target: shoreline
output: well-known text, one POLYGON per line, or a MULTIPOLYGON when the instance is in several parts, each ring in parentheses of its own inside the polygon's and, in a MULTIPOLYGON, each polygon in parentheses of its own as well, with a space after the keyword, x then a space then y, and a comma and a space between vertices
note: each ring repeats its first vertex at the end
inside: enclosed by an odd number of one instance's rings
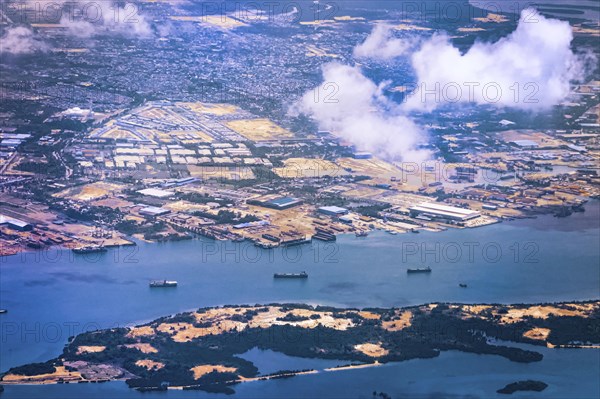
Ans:
POLYGON ((125 380, 130 388, 141 390, 161 390, 151 375, 169 364, 182 364, 183 369, 224 365, 232 370, 214 370, 193 379, 181 372, 181 367, 168 371, 172 385, 168 389, 209 389, 212 384, 217 390, 239 383, 293 377, 299 375, 368 368, 418 359, 435 358, 442 352, 452 350, 486 355, 499 355, 513 362, 528 363, 541 361, 543 357, 535 348, 599 349, 598 335, 580 326, 597 324, 597 312, 600 308, 600 300, 589 301, 513 305, 484 304, 477 306, 453 303, 432 303, 416 306, 393 308, 348 308, 316 307, 304 304, 229 305, 224 307, 204 307, 192 312, 160 317, 149 323, 125 328, 100 330, 77 335, 66 344, 62 355, 43 363, 33 363, 11 369, 1 374, 0 385, 37 385, 109 382, 125 380), (314 328, 326 328, 334 338, 338 337, 350 351, 344 352, 342 365, 322 369, 284 370, 268 375, 258 375, 234 357, 256 347, 273 350, 289 356, 310 359, 328 359, 338 353, 336 347, 323 342, 316 353, 310 341, 302 338, 302 334, 311 334, 314 328), (274 340, 271 344, 252 340, 229 341, 228 334, 282 333, 282 327, 290 327, 299 334, 299 347, 274 340), (494 337, 513 336, 508 342, 530 344, 529 349, 478 342, 463 341, 462 331, 478 328, 494 337), (181 350, 207 350, 215 345, 230 345, 225 352, 216 352, 211 361, 199 363, 181 356, 181 350), (421 332, 423 348, 409 353, 393 342, 414 339, 413 325, 431 325, 421 332), (144 377, 138 377, 141 370, 123 363, 122 357, 135 360, 153 359, 160 367, 144 377), (125 353, 118 348, 129 347, 132 339, 150 347, 150 352, 139 349, 125 353), (456 323, 456 333, 440 337, 436 331, 446 323, 456 323), (544 325, 554 336, 531 337, 530 333, 538 330, 544 325), (123 354, 110 361, 104 356, 104 351, 123 354), (164 338, 174 342, 165 347, 164 338), (443 323, 434 329, 430 323, 443 323), (360 336, 370 336, 365 341, 360 336))
MULTIPOLYGON (((423 226, 415 231, 406 230, 401 232, 394 230, 387 230, 383 228, 377 228, 369 230, 368 233, 375 233, 379 232, 394 235, 418 232, 444 233, 452 229, 478 229, 491 228, 496 225, 508 222, 525 221, 537 220, 541 216, 549 216, 553 214, 552 209, 545 212, 541 210, 539 211, 531 211, 525 215, 506 217, 499 217, 493 222, 472 226, 457 226, 444 224, 440 223, 441 229, 423 226)), ((185 240, 178 239, 158 240, 150 240, 133 236, 126 236, 126 243, 118 244, 103 245, 108 249, 117 249, 138 246, 138 242, 152 245, 177 242, 182 241, 195 241, 201 239, 207 239, 215 242, 236 243, 236 241, 231 239, 216 239, 200 234, 198 234, 185 240)), ((69 246, 54 245, 48 247, 39 249, 24 247, 18 252, 7 254, 0 254, 0 266, 2 263, 1 259, 26 254, 32 254, 50 251, 59 251, 64 250, 70 252, 74 249, 69 246)), ((340 232, 335 236, 353 236, 356 232, 350 231, 348 232, 340 232)), ((306 242, 297 245, 301 247, 311 244, 316 241, 311 239, 306 242)), ((272 249, 283 248, 283 245, 264 249, 272 249)), ((600 206, 600 200, 591 199, 585 205, 597 200, 600 206)), ((324 242, 317 239, 317 243, 321 243, 330 244, 330 242, 324 242)), ((251 242, 253 241, 245 238, 243 242, 251 242)), ((255 242, 251 244, 261 248, 255 242)), ((370 237, 364 237, 368 240, 370 237)))
MULTIPOLYGON (((554 214, 555 210, 550 208, 540 207, 525 212, 523 215, 505 216, 493 216, 494 220, 483 224, 470 226, 460 226, 439 222, 438 227, 426 226, 416 226, 415 231, 399 229, 392 224, 387 229, 384 227, 379 227, 368 230, 368 233, 373 233, 380 232, 392 235, 423 232, 439 233, 443 233, 452 229, 476 229, 491 228, 496 225, 508 222, 526 222, 531 221, 534 228, 537 219, 541 217, 548 217, 554 214)), ((135 235, 125 235, 123 239, 125 243, 104 245, 106 249, 125 248, 139 245, 137 243, 154 244, 159 244, 202 239, 209 239, 215 242, 236 243, 234 239, 217 239, 201 234, 197 234, 185 240, 178 239, 156 240, 150 240, 135 236, 135 235)), ((34 254, 40 252, 55 251, 66 250, 70 252, 72 248, 78 246, 75 244, 70 246, 54 245, 38 249, 27 247, 20 247, 17 252, 4 254, 0 254, 0 266, 2 262, 1 259, 24 254, 34 254)), ((600 199, 588 197, 583 205, 585 210, 591 205, 600 206, 600 199)), ((336 236, 354 236, 355 230, 337 232, 336 236)), ((311 244, 316 241, 310 238, 307 243, 297 244, 300 246, 311 244)), ((250 239, 246 238, 242 242, 250 242, 258 247, 257 243, 250 239)), ((283 248, 285 246, 277 246, 269 249, 283 248)), ((568 221, 572 215, 563 218, 568 221)), ((318 244, 323 242, 317 240, 318 244)), ((368 240, 370 237, 364 237, 368 240)))

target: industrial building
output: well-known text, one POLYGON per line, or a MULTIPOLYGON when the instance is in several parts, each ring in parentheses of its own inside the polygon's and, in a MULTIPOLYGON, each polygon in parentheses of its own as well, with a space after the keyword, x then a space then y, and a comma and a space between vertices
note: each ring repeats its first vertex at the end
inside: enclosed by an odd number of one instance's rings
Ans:
POLYGON ((15 230, 24 231, 30 231, 34 228, 31 224, 21 220, 4 216, 0 214, 0 226, 2 225, 6 225, 10 228, 15 230))
POLYGON ((539 144, 536 142, 532 140, 514 140, 509 143, 515 144, 517 146, 521 148, 528 149, 538 148, 539 144))
POLYGON ((422 203, 409 208, 410 214, 413 217, 422 216, 420 217, 438 218, 456 221, 466 221, 481 216, 480 212, 467 209, 434 203, 422 203))
POLYGON ((370 159, 372 158, 372 154, 368 152, 355 152, 352 156, 356 159, 370 159))
POLYGON ((274 197, 270 196, 268 197, 263 197, 258 199, 248 200, 247 204, 253 205, 257 205, 273 209, 282 210, 297 206, 303 203, 302 199, 298 199, 290 197, 282 197, 276 196, 274 197))
POLYGON ((334 206, 326 206, 318 208, 318 212, 329 216, 341 216, 346 214, 349 212, 348 209, 340 207, 334 206))
POLYGON ((137 192, 143 195, 150 196, 158 198, 167 198, 173 196, 175 193, 172 191, 165 190, 154 188, 146 188, 148 189, 144 189, 137 191, 137 192))
POLYGON ((154 217, 159 216, 165 215, 171 212, 170 210, 164 208, 149 206, 150 207, 141 208, 139 212, 141 215, 154 217))
POLYGON ((344 216, 340 216, 338 219, 340 222, 348 224, 353 224, 353 218, 350 216, 346 215, 344 216))

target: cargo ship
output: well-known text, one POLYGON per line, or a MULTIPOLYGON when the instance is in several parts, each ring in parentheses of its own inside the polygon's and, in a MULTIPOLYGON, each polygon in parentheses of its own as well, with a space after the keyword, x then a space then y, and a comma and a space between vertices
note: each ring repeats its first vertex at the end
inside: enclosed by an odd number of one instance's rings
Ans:
POLYGON ((8 313, 7 312, 7 310, 5 309, 0 309, 0 314, 8 313))
POLYGON ((296 278, 303 279, 308 278, 308 274, 304 271, 300 273, 276 273, 274 274, 274 278, 292 278, 292 279, 296 278))
POLYGON ((255 241, 254 245, 260 248, 266 249, 270 249, 278 247, 281 244, 273 242, 255 241))
POLYGON ((262 234, 262 238, 264 238, 272 242, 274 242, 278 243, 282 240, 278 237, 274 236, 270 234, 262 234))
POLYGON ((330 235, 323 233, 318 233, 314 235, 313 234, 312 239, 314 239, 329 242, 337 241, 336 240, 336 236, 334 235, 330 235))
POLYGON ((150 282, 149 286, 152 288, 162 288, 177 287, 177 281, 161 280, 155 280, 150 282))
POLYGON ((100 245, 87 245, 89 246, 84 246, 71 249, 74 253, 79 254, 100 253, 107 252, 107 250, 104 246, 100 245))
POLYGON ((431 273, 432 269, 429 267, 425 267, 423 268, 411 268, 407 269, 407 273, 431 273))
POLYGON ((287 247, 305 244, 310 243, 311 241, 305 237, 298 237, 300 238, 295 238, 288 240, 284 240, 280 241, 280 245, 287 247))
POLYGON ((315 239, 328 242, 336 241, 336 237, 334 233, 333 233, 329 230, 321 228, 316 228, 316 234, 312 235, 312 239, 315 239))

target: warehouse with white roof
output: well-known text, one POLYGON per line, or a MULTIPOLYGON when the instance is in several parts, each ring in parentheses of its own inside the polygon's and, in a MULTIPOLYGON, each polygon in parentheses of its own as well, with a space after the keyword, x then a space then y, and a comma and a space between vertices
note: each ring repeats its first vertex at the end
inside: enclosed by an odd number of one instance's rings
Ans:
POLYGON ((472 210, 434 203, 421 203, 417 205, 409 208, 410 213, 412 217, 421 216, 436 218, 440 218, 457 221, 466 221, 481 216, 480 212, 472 210))

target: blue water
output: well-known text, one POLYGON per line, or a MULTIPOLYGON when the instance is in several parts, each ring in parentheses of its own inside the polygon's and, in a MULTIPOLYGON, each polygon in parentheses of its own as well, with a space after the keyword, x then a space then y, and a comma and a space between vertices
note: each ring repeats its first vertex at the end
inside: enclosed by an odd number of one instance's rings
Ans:
MULTIPOLYGON (((436 301, 479 303, 510 303, 600 299, 600 244, 599 202, 588 203, 587 212, 562 219, 548 217, 503 223, 484 228, 392 236, 384 232, 376 232, 365 238, 344 235, 334 244, 310 245, 275 251, 260 250, 247 243, 229 243, 200 240, 159 244, 140 243, 137 247, 116 249, 103 254, 84 257, 60 250, 7 257, 0 259, 0 307, 10 311, 0 317, 0 370, 4 371, 13 366, 52 358, 58 355, 69 336, 88 330, 139 323, 161 316, 205 306, 281 302, 297 302, 355 307, 379 306, 383 307, 412 305, 436 301), (274 281, 273 272, 306 270, 310 277, 305 281, 274 281), (150 290, 148 279, 176 279, 180 284, 176 289, 150 290), (428 275, 406 275, 406 267, 432 266, 433 272, 428 275), (458 287, 458 283, 468 283, 468 289, 458 287)), ((543 397, 555 397, 566 390, 566 381, 575 381, 583 396, 598 392, 585 373, 600 371, 600 351, 562 350, 551 352, 542 362, 529 365, 513 364, 501 358, 453 353, 444 354, 438 359, 409 362, 375 369, 365 369, 305 376, 289 380, 244 384, 236 389, 240 397, 291 396, 322 396, 323 392, 347 392, 343 396, 370 397, 372 390, 411 394, 469 394, 486 398, 527 370, 546 382, 554 377, 554 392, 548 388, 543 397), (434 382, 424 377, 432 367, 440 370, 434 382), (410 378, 409 363, 421 371, 410 378), (372 380, 378 383, 378 387, 363 385, 372 380), (454 379, 443 377, 449 373, 457 374, 454 379), (452 382, 462 379, 467 382, 457 385, 452 382)), ((42 388, 45 396, 67 397, 94 396, 129 397, 137 392, 128 392, 122 383, 42 387, 7 387, 4 397, 39 396, 42 388)), ((278 367, 280 361, 275 357, 263 363, 278 367)), ((186 396, 190 393, 173 392, 168 395, 186 396)))
MULTIPOLYGON (((395 398, 485 398, 506 397, 495 392, 509 383, 523 379, 539 379, 549 384, 543 393, 518 392, 510 396, 518 398, 574 398, 583 399, 600 397, 598 374, 600 363, 598 350, 551 350, 535 347, 545 355, 544 360, 538 363, 529 364, 515 363, 501 357, 470 354, 452 351, 443 353, 436 359, 418 359, 376 367, 329 372, 323 371, 318 364, 311 365, 321 371, 317 374, 299 376, 289 379, 249 382, 234 386, 236 398, 371 398, 372 391, 385 392, 395 398)), ((3 395, 8 398, 103 398, 224 398, 225 395, 209 394, 199 391, 172 391, 157 393, 141 393, 128 389, 124 381, 100 384, 89 384, 6 387, 3 395)), ((281 355, 280 364, 282 369, 291 364, 297 364, 298 359, 281 355)))

